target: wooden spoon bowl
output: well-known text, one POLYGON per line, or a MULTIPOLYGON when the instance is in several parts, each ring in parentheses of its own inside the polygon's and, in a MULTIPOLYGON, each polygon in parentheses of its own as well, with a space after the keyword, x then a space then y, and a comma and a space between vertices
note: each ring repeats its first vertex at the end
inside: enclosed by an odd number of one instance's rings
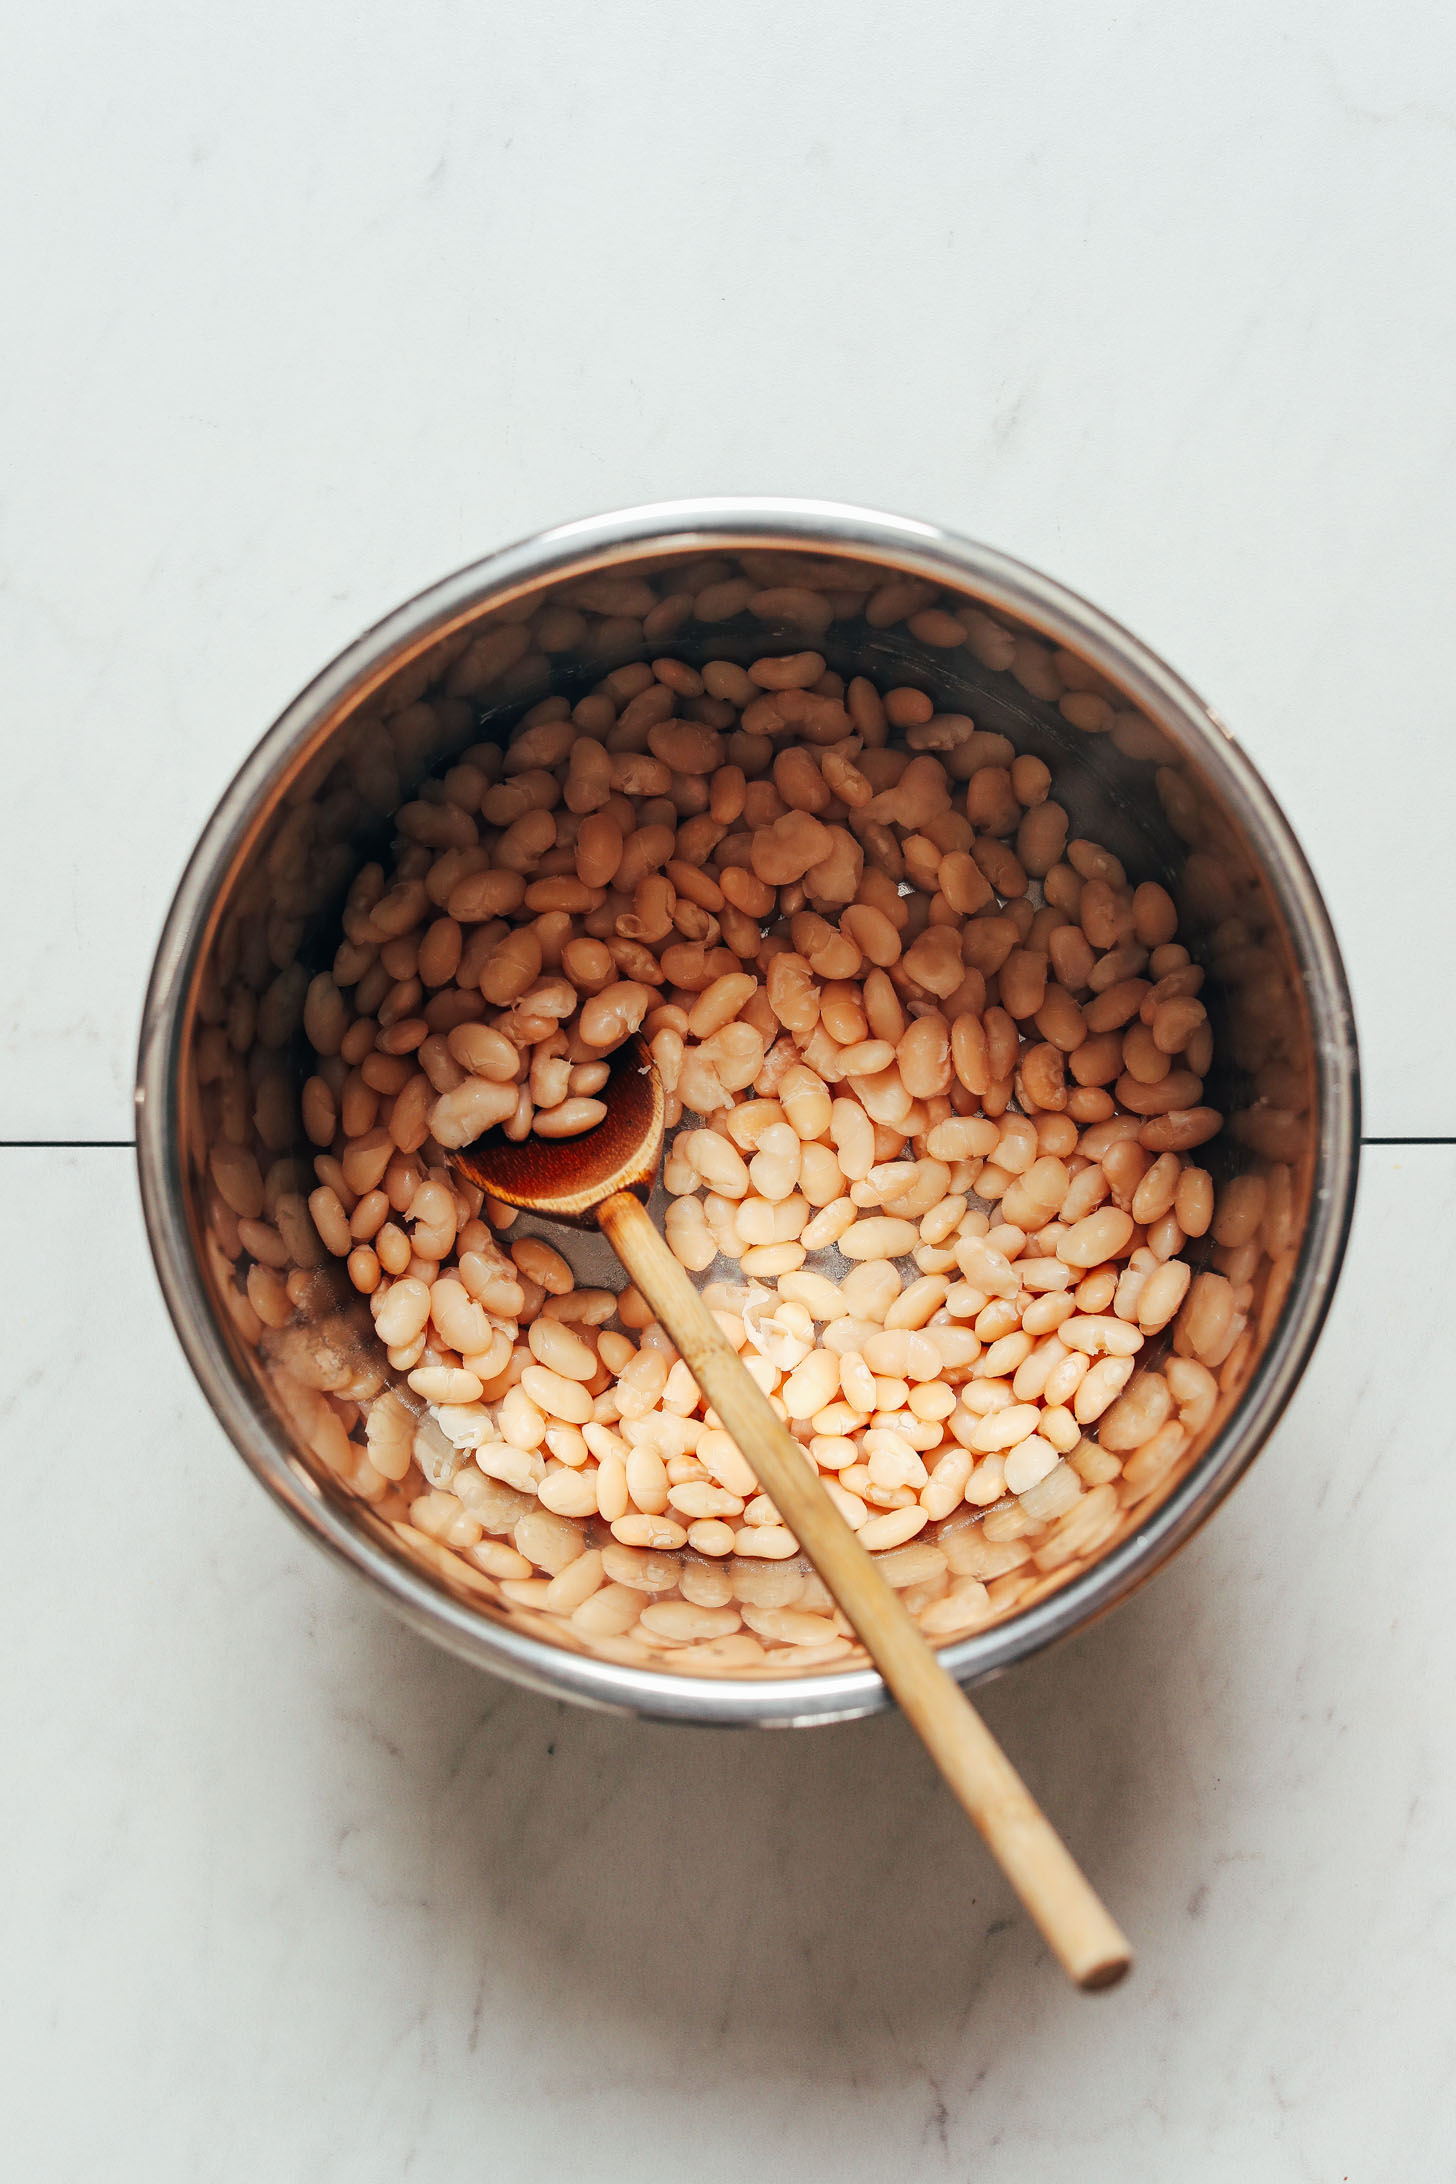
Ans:
POLYGON ((661 1162, 665 1133, 666 1102, 658 1073, 641 1035, 635 1035, 613 1054, 608 1082, 596 1096, 607 1106, 606 1118, 579 1136, 549 1140, 532 1135, 515 1142, 497 1128, 451 1156, 454 1166, 498 1202, 581 1228, 597 1227, 600 1208, 618 1192, 629 1192, 646 1204, 661 1162))

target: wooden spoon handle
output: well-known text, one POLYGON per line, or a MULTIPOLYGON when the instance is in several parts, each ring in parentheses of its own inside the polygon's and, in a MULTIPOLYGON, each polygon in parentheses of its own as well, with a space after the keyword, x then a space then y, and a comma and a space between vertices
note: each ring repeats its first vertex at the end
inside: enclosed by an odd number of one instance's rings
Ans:
POLYGON ((636 1196, 622 1191, 599 1208, 600 1226, 722 1421, 853 1626, 893 1694, 1069 1976, 1085 1989, 1108 1987, 1121 1977, 1131 1962, 1129 1945, 971 1704, 931 1651, 903 1605, 829 1498, 793 1436, 755 1383, 636 1196))

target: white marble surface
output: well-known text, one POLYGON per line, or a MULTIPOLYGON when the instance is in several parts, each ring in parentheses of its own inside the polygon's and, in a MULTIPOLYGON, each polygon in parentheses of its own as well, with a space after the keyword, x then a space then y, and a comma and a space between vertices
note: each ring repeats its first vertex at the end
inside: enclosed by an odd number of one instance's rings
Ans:
MULTIPOLYGON (((1105 10, 839 6, 420 6, 77 4, 30 17, 0 76, 0 218, 11 334, 0 440, 7 854, 0 862, 0 1140, 125 1138, 139 994, 169 893, 206 811, 268 718, 358 628, 445 569, 562 516, 692 491, 795 491, 885 505, 986 537, 1067 579, 1146 636, 1220 707, 1287 804, 1330 896, 1358 995, 1372 1136, 1456 1133, 1456 1015, 1433 1002, 1452 912, 1453 715, 1447 651, 1456 493, 1456 17, 1432 0, 1105 10)), ((14 1511, 0 1611, 0 2089, 5 2171, 25 2184, 465 2184, 465 2179, 943 2184, 1167 2184, 1448 2184, 1456 1965, 1448 1275, 1441 1237, 1456 1213, 1456 1144, 1373 1148, 1336 1315, 1285 1424, 1231 1505, 1158 1581, 1106 1623, 985 1692, 986 1710, 1137 1939, 1136 1978, 1096 2001, 1068 1994, 896 1719, 780 1737, 670 1730, 580 1715, 483 1679, 410 1637, 284 1526, 223 1442, 182 1361, 149 1275, 127 1151, 0 1147, 11 1247, 0 1259, 7 1371, 0 1434, 14 1511)))
POLYGON ((152 1289, 126 1151, 0 1153, 7 1201, 27 1207, 39 1248, 0 1261, 13 1384, 3 1423, 14 1500, 0 1639, 5 1664, 0 2062, 9 2174, 25 2184, 387 2184, 543 2177, 599 2184, 896 2178, 896 2184, 1029 2184, 1072 2173, 1089 2183, 1444 2184, 1450 2173, 1449 2043, 1456 1984, 1450 1545, 1449 1289, 1441 1234, 1456 1217, 1456 1147, 1371 1150, 1348 1272, 1315 1363, 1274 1441, 1220 1516, 1148 1589, 1102 1625, 984 1691, 985 1709, 1136 1938, 1140 1962, 1124 1989, 1091 1999, 1067 1991, 898 1718, 779 1736, 652 1727, 575 1712, 484 1678, 414 1638, 289 1529, 247 1477, 196 1393, 152 1289), (75 1270, 80 1235, 125 1306, 98 1312, 75 1270))
POLYGON ((1158 646, 1221 709, 1286 802, 1327 887, 1349 957, 1367 1045, 1368 1129, 1381 1135, 1447 1131, 1456 1024, 1385 975, 1403 930, 1451 919, 1449 626, 1456 491, 1456 18, 1442 0, 1249 0, 1116 11, 927 0, 896 23, 869 2, 528 8, 437 0, 394 11, 366 4, 82 0, 31 16, 0 87, 0 209, 9 311, 0 588, 11 828, 1 878, 0 1018, 12 1063, 0 1082, 0 1136, 124 1137, 139 992, 172 884, 217 793, 273 713, 366 622, 444 571, 535 527, 592 510, 701 491, 807 492, 931 517, 1020 554, 1083 590, 1158 646))

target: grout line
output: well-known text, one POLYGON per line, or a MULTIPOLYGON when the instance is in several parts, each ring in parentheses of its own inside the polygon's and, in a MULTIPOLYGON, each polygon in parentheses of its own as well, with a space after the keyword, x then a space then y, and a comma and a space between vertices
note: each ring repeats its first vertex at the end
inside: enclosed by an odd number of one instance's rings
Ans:
MULTIPOLYGON (((82 1149, 136 1149, 136 1139, 52 1140, 0 1140, 0 1150, 33 1149, 77 1150, 82 1149)), ((1362 1137, 1359 1142, 1364 1147, 1419 1146, 1439 1146, 1456 1145, 1456 1135, 1442 1136, 1376 1136, 1362 1137)))

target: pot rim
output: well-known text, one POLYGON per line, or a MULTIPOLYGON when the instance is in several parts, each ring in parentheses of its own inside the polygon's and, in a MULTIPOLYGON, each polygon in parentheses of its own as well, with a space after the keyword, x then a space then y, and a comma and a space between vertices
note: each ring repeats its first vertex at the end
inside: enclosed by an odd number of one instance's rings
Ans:
POLYGON ((941 1648, 942 1663, 962 1684, 986 1680, 1109 1611, 1184 1545, 1248 1468, 1285 1408, 1324 1323, 1352 1221, 1359 1156, 1359 1059, 1350 991, 1328 913, 1301 847, 1273 794, 1214 711, 1139 639, 1061 584, 1007 555, 924 522, 823 500, 738 497, 665 501, 554 526, 446 576, 381 619, 343 650, 277 717, 225 789, 184 871, 162 932, 145 1000, 136 1071, 137 1161, 146 1228, 163 1295, 185 1353, 209 1403, 251 1471, 314 1540, 380 1589, 407 1624, 465 1658, 536 1690, 609 1710, 706 1725, 800 1726, 864 1716, 892 1703, 876 1670, 754 1680, 687 1676, 581 1656, 472 1612, 348 1523, 288 1448, 269 1410, 236 1369, 208 1303, 186 1222, 178 1109, 179 1065, 192 977, 215 920, 217 880, 230 869, 281 779, 296 771, 335 716, 452 628, 550 578, 559 582, 677 550, 789 549, 875 560, 906 575, 964 588, 1099 666, 1197 761, 1237 819, 1274 889, 1311 1002, 1321 1124, 1306 1233, 1279 1323, 1238 1403, 1186 1476, 1130 1536, 1060 1589, 999 1625, 941 1648))

